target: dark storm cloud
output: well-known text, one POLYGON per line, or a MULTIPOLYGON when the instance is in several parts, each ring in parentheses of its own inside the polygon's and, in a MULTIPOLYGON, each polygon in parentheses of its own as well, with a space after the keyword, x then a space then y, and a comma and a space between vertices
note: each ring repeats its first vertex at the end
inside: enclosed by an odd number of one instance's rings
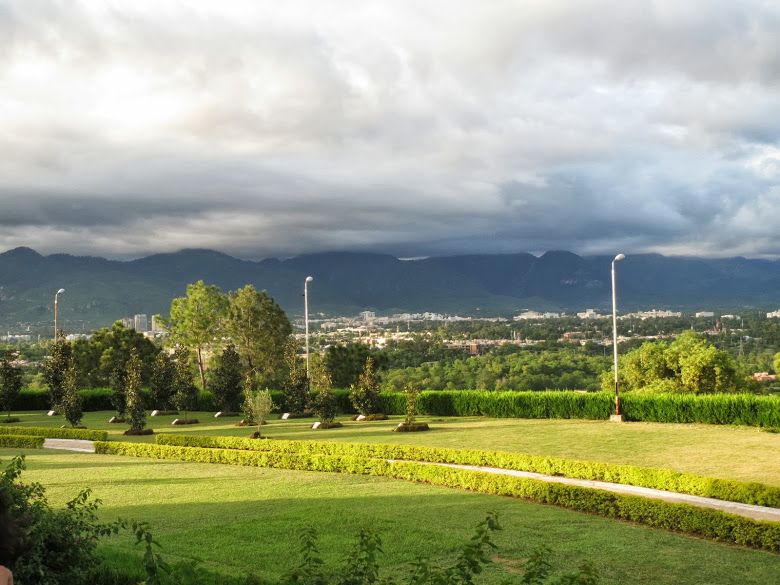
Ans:
POLYGON ((185 247, 211 247, 249 257, 349 248, 372 249, 404 255, 555 249, 600 252, 615 250, 780 256, 780 159, 780 54, 777 50, 780 7, 761 1, 618 2, 599 0, 572 2, 230 2, 28 2, 0 1, 0 249, 26 244, 43 250, 130 256, 185 247))

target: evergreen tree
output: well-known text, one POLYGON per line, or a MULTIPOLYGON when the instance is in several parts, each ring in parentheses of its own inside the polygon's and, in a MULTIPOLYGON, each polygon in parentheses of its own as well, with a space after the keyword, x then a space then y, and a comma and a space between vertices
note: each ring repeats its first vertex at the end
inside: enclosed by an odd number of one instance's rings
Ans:
POLYGON ((125 390, 127 412, 129 417, 130 431, 134 433, 140 432, 146 425, 146 415, 144 409, 143 398, 141 394, 141 377, 142 363, 137 349, 132 349, 126 365, 125 380, 124 384, 125 390))
POLYGON ((75 360, 71 358, 65 371, 63 379, 63 393, 61 399, 61 403, 57 406, 62 412, 68 422, 74 427, 80 424, 83 414, 83 403, 82 398, 78 392, 78 372, 76 367, 75 360))
POLYGON ((174 365, 169 355, 164 351, 160 351, 153 362, 149 381, 151 398, 151 406, 160 410, 168 410, 172 406, 171 401, 173 393, 174 373, 174 365))
POLYGON ((43 368, 44 377, 48 390, 50 408, 55 411, 62 400, 65 389, 65 376, 72 357, 72 347, 67 341, 60 339, 53 343, 50 356, 46 361, 43 368))
POLYGON ((119 418, 124 418, 127 410, 126 383, 126 364, 115 368, 112 373, 110 379, 111 391, 110 400, 112 405, 115 409, 119 418))
POLYGON ((6 410, 9 420, 11 416, 11 410, 14 406, 17 400, 23 384, 22 379, 22 369, 13 364, 11 352, 6 352, 0 362, 0 410, 6 410))
POLYGON ((292 339, 285 344, 285 363, 287 371, 287 377, 283 385, 285 395, 286 407, 289 412, 298 415, 302 415, 306 410, 310 402, 311 398, 309 390, 309 383, 304 365, 298 357, 298 344, 292 339))
POLYGON ((235 412, 238 408, 238 404, 242 394, 243 378, 241 359, 234 346, 230 344, 216 357, 214 366, 210 370, 210 387, 216 398, 222 411, 235 412))
POLYGON ((173 390, 174 390, 172 400, 176 408, 184 412, 184 419, 187 420, 187 412, 194 409, 197 396, 197 389, 193 381, 192 371, 190 365, 190 351, 185 347, 180 346, 175 350, 173 359, 174 365, 173 390))
POLYGON ((379 413, 381 404, 379 393, 379 384, 374 365, 374 361, 372 357, 367 357, 365 361, 364 367, 358 378, 357 384, 353 385, 350 390, 350 398, 353 405, 359 413, 366 416, 379 413))
POLYGON ((321 423, 329 424, 333 422, 336 414, 336 400, 332 390, 332 385, 329 373, 321 362, 316 362, 314 368, 312 378, 312 382, 318 392, 314 400, 315 410, 320 419, 321 423))

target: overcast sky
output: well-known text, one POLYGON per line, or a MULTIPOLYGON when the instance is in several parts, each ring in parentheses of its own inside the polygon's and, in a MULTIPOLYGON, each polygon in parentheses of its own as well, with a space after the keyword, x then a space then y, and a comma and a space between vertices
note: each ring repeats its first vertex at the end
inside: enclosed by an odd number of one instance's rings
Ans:
POLYGON ((0 0, 0 251, 25 244, 41 251, 126 257, 205 246, 250 259, 329 250, 372 250, 403 256, 566 249, 581 253, 645 252, 780 257, 780 2, 755 0, 556 1, 445 0, 323 1, 0 0))

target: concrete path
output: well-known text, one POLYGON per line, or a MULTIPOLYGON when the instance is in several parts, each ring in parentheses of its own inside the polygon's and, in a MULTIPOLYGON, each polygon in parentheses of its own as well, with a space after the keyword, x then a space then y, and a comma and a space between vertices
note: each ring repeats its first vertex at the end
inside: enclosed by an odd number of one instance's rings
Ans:
POLYGON ((92 441, 86 440, 45 438, 43 448, 65 450, 78 452, 91 453, 95 453, 94 444, 92 441))
POLYGON ((431 463, 431 465, 437 465, 446 467, 535 479, 547 482, 574 485, 583 487, 633 495, 679 503, 684 503, 700 507, 716 509, 728 513, 758 520, 780 522, 780 509, 776 508, 732 502, 716 499, 630 485, 546 475, 537 473, 489 467, 440 463, 431 463))

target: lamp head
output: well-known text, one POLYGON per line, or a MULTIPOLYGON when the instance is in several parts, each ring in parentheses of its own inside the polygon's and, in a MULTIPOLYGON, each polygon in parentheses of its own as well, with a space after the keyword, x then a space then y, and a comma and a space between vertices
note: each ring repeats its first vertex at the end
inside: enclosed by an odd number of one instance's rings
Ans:
POLYGON ((65 289, 64 288, 60 288, 57 292, 56 294, 58 295, 64 293, 65 291, 65 289))
POLYGON ((617 262, 622 260, 625 259, 625 254, 621 253, 614 258, 613 262, 617 262))
POLYGON ((313 281, 314 280, 312 276, 307 276, 305 280, 306 283, 309 283, 313 281))

